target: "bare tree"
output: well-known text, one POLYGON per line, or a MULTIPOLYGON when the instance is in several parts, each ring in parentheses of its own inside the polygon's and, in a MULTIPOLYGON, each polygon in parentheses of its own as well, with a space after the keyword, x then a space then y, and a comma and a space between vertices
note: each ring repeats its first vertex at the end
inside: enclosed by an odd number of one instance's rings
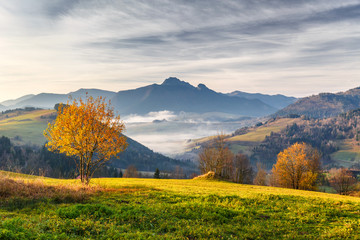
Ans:
POLYGON ((129 165, 127 169, 125 171, 123 177, 126 178, 135 178, 139 177, 139 174, 135 166, 133 165, 129 165))
POLYGON ((339 194, 343 195, 347 195, 351 191, 353 186, 356 182, 356 180, 348 169, 342 168, 338 169, 332 168, 329 172, 329 182, 330 184, 339 194))
POLYGON ((199 166, 200 170, 203 174, 208 172, 213 171, 217 177, 228 179, 232 178, 233 164, 233 155, 231 151, 226 147, 225 140, 225 135, 219 134, 212 143, 207 146, 203 148, 202 152, 200 152, 199 157, 199 166))
POLYGON ((256 164, 257 168, 257 173, 255 177, 253 182, 255 185, 266 186, 267 184, 266 178, 267 174, 266 170, 265 170, 260 162, 256 164))
POLYGON ((247 156, 243 154, 237 154, 234 159, 233 165, 234 171, 233 176, 234 174, 234 182, 245 184, 248 184, 252 182, 253 172, 253 170, 250 164, 250 162, 247 156))

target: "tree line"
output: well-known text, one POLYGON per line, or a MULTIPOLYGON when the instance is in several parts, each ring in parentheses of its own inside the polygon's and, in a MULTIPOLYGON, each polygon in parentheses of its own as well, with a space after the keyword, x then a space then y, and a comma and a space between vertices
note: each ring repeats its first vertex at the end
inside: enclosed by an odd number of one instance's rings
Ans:
POLYGON ((321 156, 320 152, 315 148, 310 145, 303 142, 293 144, 277 154, 276 162, 273 165, 270 174, 265 170, 261 163, 257 163, 256 171, 254 171, 247 156, 241 154, 233 155, 231 151, 227 148, 225 143, 226 139, 224 135, 218 135, 213 141, 203 148, 199 155, 199 165, 201 172, 205 176, 209 176, 209 172, 217 179, 232 181, 238 183, 261 185, 266 185, 289 188, 304 190, 318 190, 319 185, 326 186, 330 186, 340 194, 348 194, 355 189, 357 181, 352 172, 344 168, 333 168, 328 171, 322 171, 320 162, 321 156))

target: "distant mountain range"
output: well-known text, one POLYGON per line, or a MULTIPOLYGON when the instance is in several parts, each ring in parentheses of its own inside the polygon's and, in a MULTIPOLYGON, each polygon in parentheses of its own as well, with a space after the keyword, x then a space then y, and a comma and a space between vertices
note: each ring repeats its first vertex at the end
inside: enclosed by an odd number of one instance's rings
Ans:
POLYGON ((248 93, 240 91, 235 91, 231 93, 228 93, 229 96, 234 96, 249 99, 257 99, 275 108, 280 109, 281 109, 293 103, 298 99, 294 97, 290 97, 278 94, 276 95, 269 95, 257 93, 248 93))
POLYGON ((129 114, 134 113, 141 114, 145 114, 151 111, 158 111, 167 110, 177 112, 194 112, 198 113, 215 112, 219 112, 249 116, 264 116, 277 110, 255 98, 251 100, 243 98, 229 96, 225 94, 218 93, 208 88, 203 84, 199 84, 196 88, 188 83, 175 78, 167 78, 161 85, 155 84, 132 90, 118 92, 112 100, 112 102, 119 111, 123 114, 129 114))
POLYGON ((190 112, 199 113, 216 112, 234 114, 248 116, 265 116, 273 113, 277 110, 295 101, 295 98, 281 95, 276 95, 272 96, 268 95, 244 93, 239 91, 228 94, 219 93, 207 88, 204 84, 200 84, 196 87, 188 83, 173 77, 170 77, 161 84, 154 84, 130 90, 115 92, 96 89, 81 89, 77 91, 64 94, 43 93, 36 95, 27 95, 17 99, 5 101, 0 104, 9 109, 28 107, 53 108, 56 103, 62 102, 66 102, 71 95, 74 98, 85 97, 87 93, 93 97, 102 96, 111 100, 112 104, 119 113, 123 115, 134 114, 145 114, 152 112, 166 110, 176 112, 190 112))
POLYGON ((335 93, 323 93, 300 99, 294 103, 288 106, 274 114, 276 116, 286 116, 291 114, 304 115, 314 118, 323 118, 335 116, 348 111, 360 108, 360 87, 343 92, 335 93))

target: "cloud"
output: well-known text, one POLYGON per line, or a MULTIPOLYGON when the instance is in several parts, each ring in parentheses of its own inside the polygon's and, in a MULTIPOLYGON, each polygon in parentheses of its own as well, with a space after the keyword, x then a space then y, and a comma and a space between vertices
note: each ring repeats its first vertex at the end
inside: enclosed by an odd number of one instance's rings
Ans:
POLYGON ((236 90, 303 96, 318 92, 344 90, 358 85, 360 53, 358 50, 360 41, 360 0, 338 1, 333 0, 299 1, 278 0, 240 1, 236 0, 223 1, 211 0, 207 1, 169 0, 143 1, 83 0, 14 0, 0 2, 0 30, 2 34, 0 49, 2 56, 0 60, 0 83, 2 87, 0 95, 3 100, 20 96, 28 93, 49 92, 67 92, 82 88, 99 88, 111 90, 122 90, 162 81, 169 76, 176 76, 195 85, 201 82, 218 91, 228 92, 236 90), (311 89, 302 83, 312 84, 311 89), (347 81, 338 81, 345 76, 347 81), (297 79, 286 81, 282 79, 297 79))
POLYGON ((123 119, 125 123, 145 123, 152 122, 156 120, 163 121, 163 120, 170 121, 168 120, 173 120, 176 116, 173 112, 165 110, 163 111, 155 112, 151 112, 145 115, 142 115, 132 114, 124 117, 123 119))

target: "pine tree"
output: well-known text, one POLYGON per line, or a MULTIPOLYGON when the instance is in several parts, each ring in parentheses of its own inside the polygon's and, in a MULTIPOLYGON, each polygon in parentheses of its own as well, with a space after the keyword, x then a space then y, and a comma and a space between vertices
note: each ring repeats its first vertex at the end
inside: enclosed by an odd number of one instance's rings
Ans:
POLYGON ((154 178, 156 179, 160 179, 160 172, 158 168, 156 168, 156 170, 154 174, 154 178))

